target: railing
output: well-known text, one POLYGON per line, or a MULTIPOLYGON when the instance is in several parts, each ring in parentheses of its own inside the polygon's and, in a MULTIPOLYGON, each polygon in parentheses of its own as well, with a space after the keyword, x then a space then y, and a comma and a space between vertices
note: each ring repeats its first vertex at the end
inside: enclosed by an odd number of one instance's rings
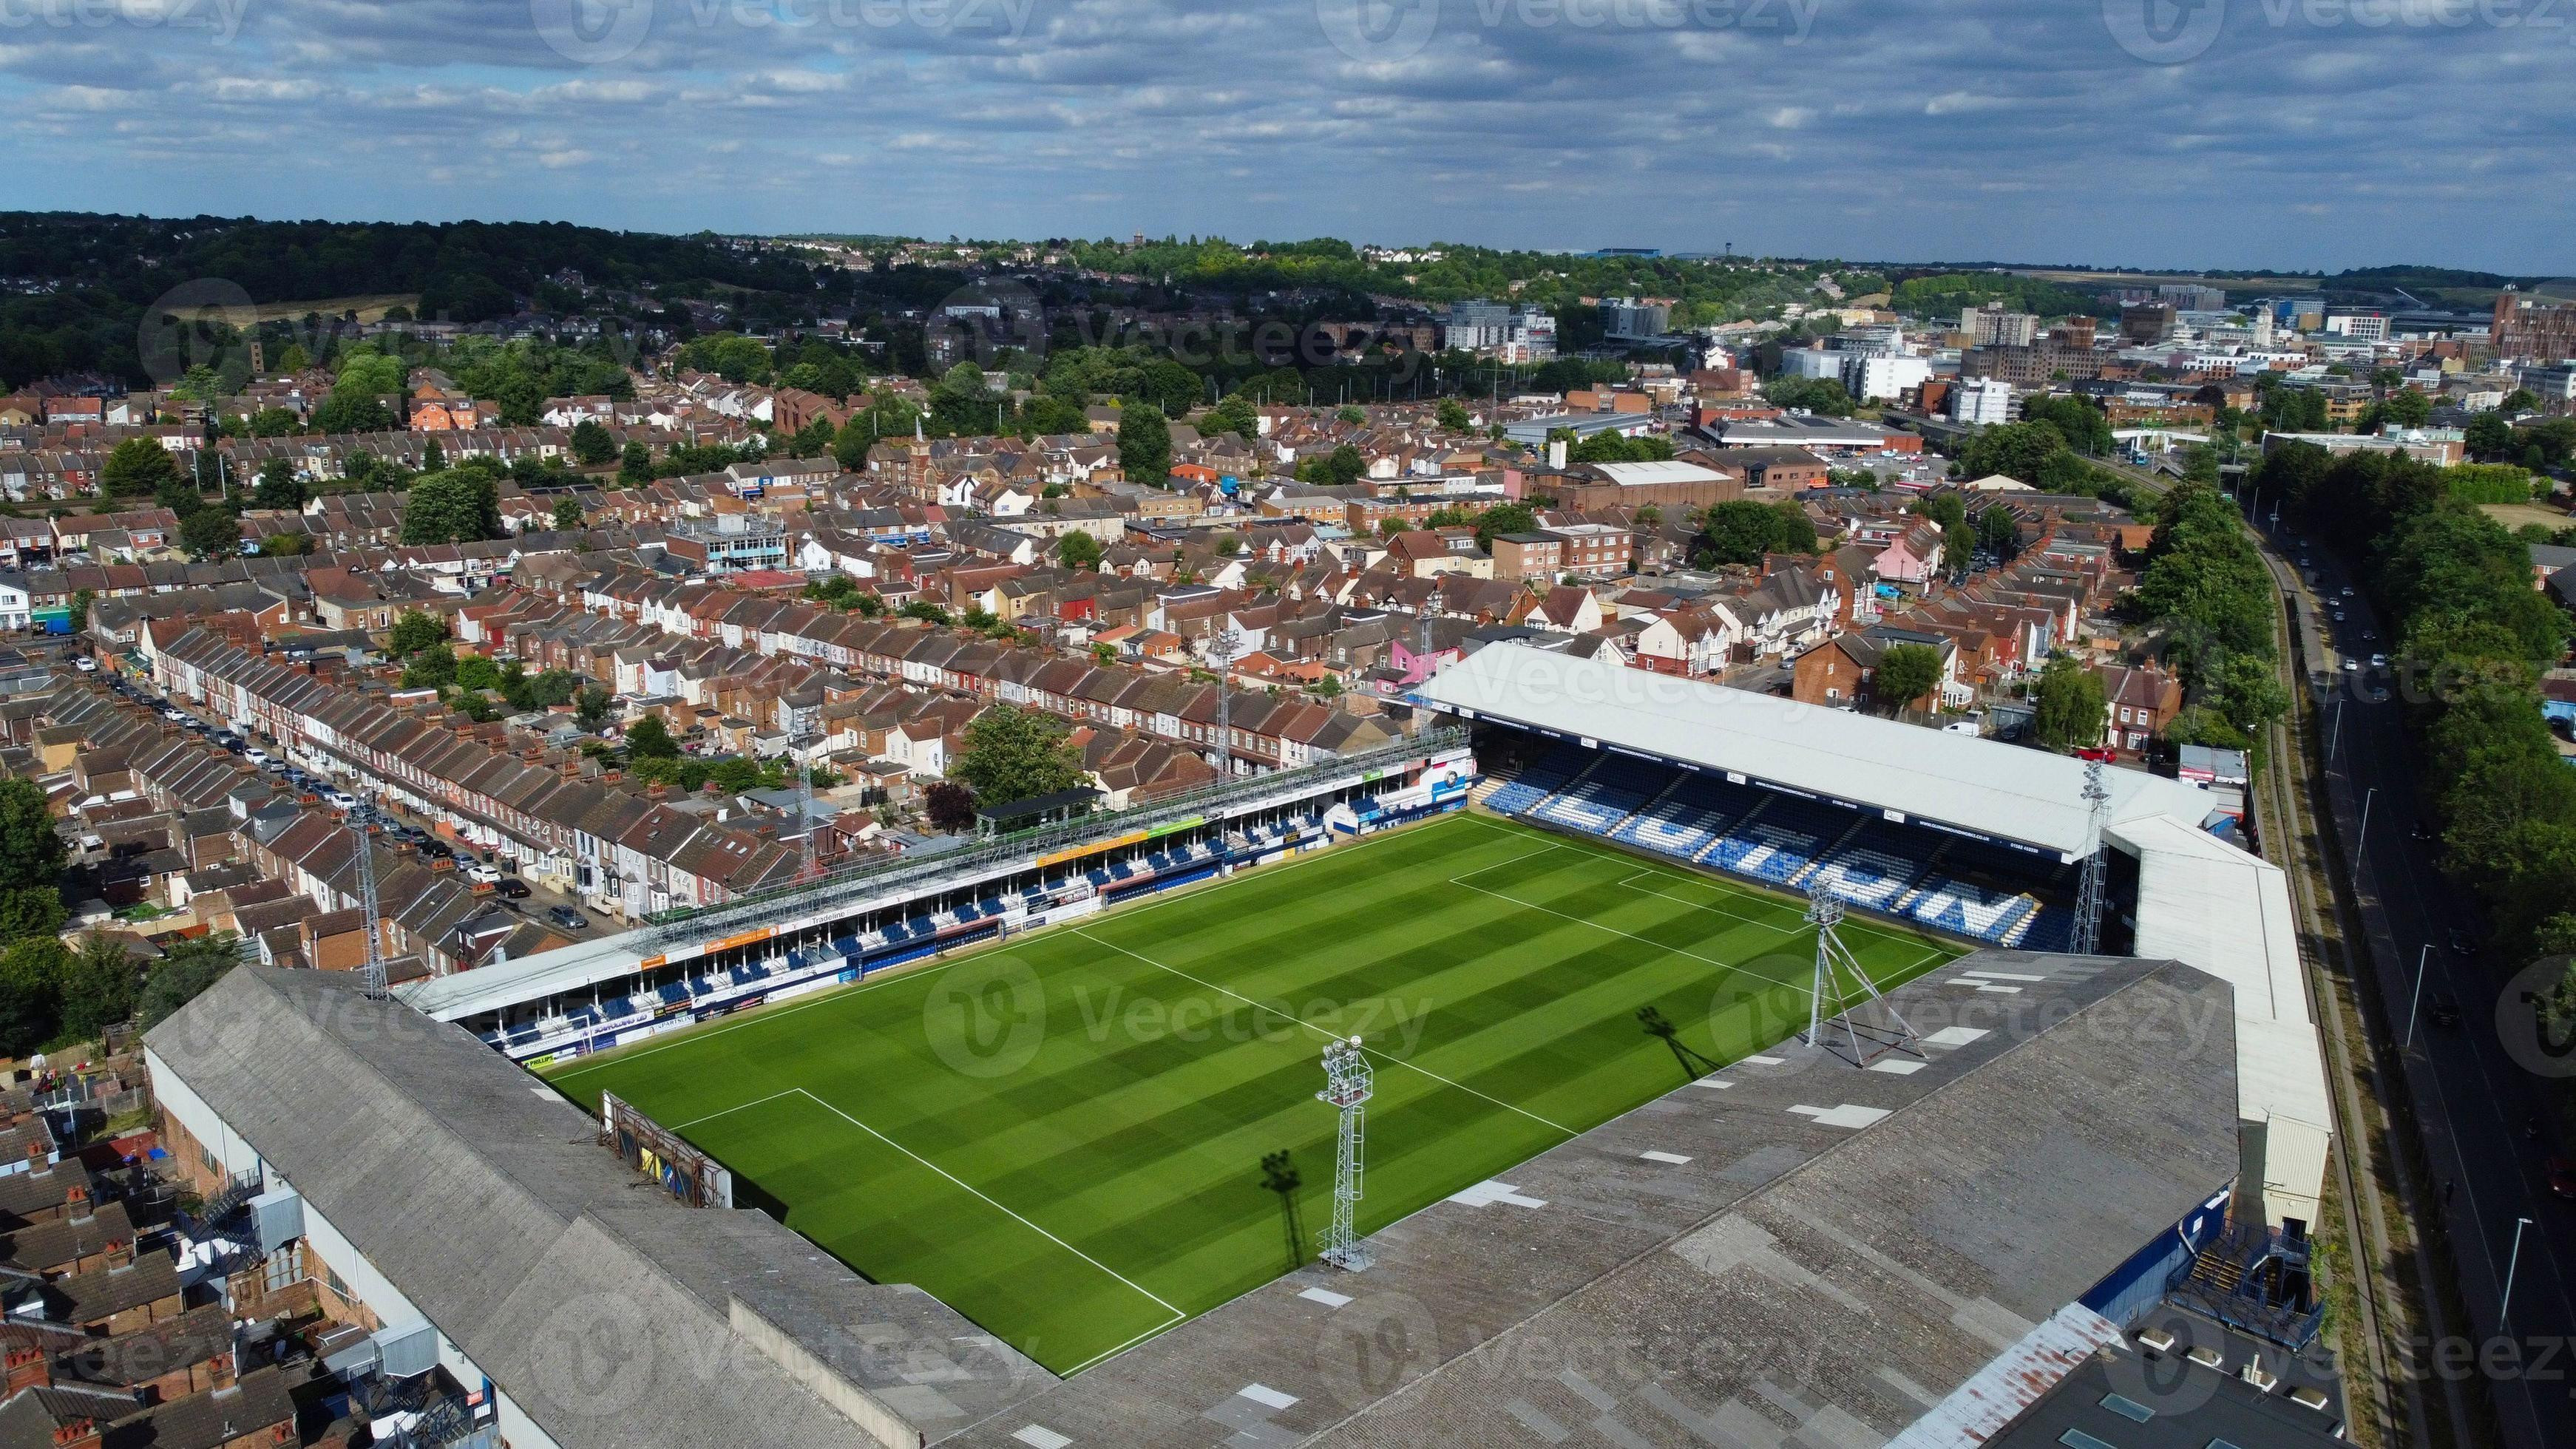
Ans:
POLYGON ((898 890, 909 884, 967 873, 988 866, 1170 825, 1241 801, 1279 794, 1295 795, 1302 786, 1343 776, 1366 777, 1370 770, 1467 743, 1470 734, 1462 727, 1442 727, 1354 755, 1335 757, 1312 765, 1223 782, 1163 797, 1135 809, 1024 830, 932 857, 871 861, 714 906, 676 909, 648 916, 646 929, 656 943, 739 931, 824 908, 864 893, 898 890))
POLYGON ((2263 1268, 2275 1259, 2306 1274, 2310 1249, 2309 1240, 2262 1224, 2235 1224, 2203 1250, 2180 1264, 2167 1286, 2167 1300, 2229 1326, 2297 1351, 2305 1349, 2321 1331, 2327 1305, 2279 1299, 2270 1292, 2263 1268), (2235 1266, 2241 1274, 2235 1289, 2224 1289, 2194 1277, 2201 1262, 2212 1259, 2235 1266))

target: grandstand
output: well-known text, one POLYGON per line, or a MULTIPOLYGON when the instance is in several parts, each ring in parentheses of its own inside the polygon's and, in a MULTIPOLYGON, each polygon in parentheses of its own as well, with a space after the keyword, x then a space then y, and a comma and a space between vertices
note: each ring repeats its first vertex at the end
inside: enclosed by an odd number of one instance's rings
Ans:
POLYGON ((1390 748, 1187 792, 1140 809, 1036 829, 925 858, 894 857, 759 898, 653 918, 641 928, 400 988, 405 1001, 431 1016, 459 1023, 513 1059, 532 1064, 598 1050, 741 1010, 859 981, 877 973, 1085 916, 1286 856, 1346 835, 1463 808, 1474 766, 1462 732, 1433 729, 1390 748))
POLYGON ((1513 777, 1478 787, 1482 803, 1498 812, 1593 835, 1779 889, 1828 892, 1851 906, 1985 944, 2041 950, 2063 949, 2073 926, 2073 866, 1948 832, 1899 825, 1850 803, 1557 742, 1513 777))
POLYGON ((1486 779, 1474 792, 1486 807, 1559 831, 1590 835, 1777 889, 1826 891, 1860 911, 1996 948, 2048 952, 2067 948, 2083 860, 2105 849, 2110 907, 2102 936, 2139 954, 2183 960, 2228 982, 2236 1000, 2241 1154, 2237 1210, 2297 1231, 2316 1220, 2331 1129, 2320 1047, 2307 1007, 2286 883, 2278 869, 2213 834, 2214 804, 2196 785, 2121 768, 2105 772, 2110 797, 2098 820, 2083 801, 2084 764, 2071 758, 1502 642, 1480 650, 1420 686, 1417 702, 1471 724, 1486 779))

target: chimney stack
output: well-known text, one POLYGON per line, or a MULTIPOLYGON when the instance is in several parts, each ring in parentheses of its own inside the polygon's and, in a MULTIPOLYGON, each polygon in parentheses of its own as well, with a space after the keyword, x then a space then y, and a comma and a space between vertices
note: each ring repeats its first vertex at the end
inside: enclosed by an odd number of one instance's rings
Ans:
POLYGON ((53 1379, 50 1355, 41 1348, 28 1347, 8 1350, 5 1357, 5 1393, 11 1396, 30 1388, 51 1387, 53 1379))
POLYGON ((95 1422, 88 1418, 77 1418, 53 1430, 52 1441, 57 1449, 100 1449, 101 1433, 95 1422))

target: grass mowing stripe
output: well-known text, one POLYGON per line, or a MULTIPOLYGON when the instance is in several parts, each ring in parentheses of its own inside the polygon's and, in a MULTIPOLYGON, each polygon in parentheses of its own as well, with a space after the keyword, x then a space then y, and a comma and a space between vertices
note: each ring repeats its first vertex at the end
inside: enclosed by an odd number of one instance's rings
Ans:
MULTIPOLYGON (((1509 822, 1455 815, 1320 851, 931 964, 673 1035, 547 1073, 577 1093, 609 1088, 697 1140, 747 1182, 789 1206, 791 1225, 874 1278, 919 1284, 1063 1375, 1272 1280, 1288 1266, 1281 1201, 1261 1188, 1259 1158, 1285 1148, 1308 1180, 1296 1197, 1311 1233, 1328 1215, 1335 1114, 1314 1101, 1316 1039, 1361 1032, 1380 1065, 1360 1230, 1374 1231, 1681 1084, 1687 1064, 1639 1030, 1638 1010, 1660 1009, 1691 1048, 1727 1060, 1768 1046, 1805 1018, 1796 908, 1725 880, 1657 884, 1626 851, 1509 822), (960 1048, 986 1058, 1006 1040, 1020 1045, 999 1072, 971 1070, 960 1048)), ((1929 937, 1891 934, 1886 941, 1853 938, 1874 975, 1911 975, 1946 951, 1929 937)))
MULTIPOLYGON (((1577 1131, 1479 1091, 1405 1060, 1371 1049, 1367 1054, 1395 1065, 1399 1065, 1485 1100, 1494 1105, 1530 1118, 1570 1137, 1580 1135, 1577 1131)), ((1101 939, 1084 930, 1075 933, 1111 949, 1118 951, 1214 990, 1221 991, 1260 1010, 1276 1010, 1153 960, 1129 949, 1101 939)), ((1290 1017, 1323 1040, 1336 1040, 1333 1034, 1300 1019, 1290 1017)))
POLYGON ((988 1196, 956 1176, 807 1089, 797 1088, 796 1093, 871 1135, 970 1194, 1009 1216, 1154 1302, 1175 1316, 1174 1321, 1187 1316, 1183 1311, 1014 1210, 988 1196))

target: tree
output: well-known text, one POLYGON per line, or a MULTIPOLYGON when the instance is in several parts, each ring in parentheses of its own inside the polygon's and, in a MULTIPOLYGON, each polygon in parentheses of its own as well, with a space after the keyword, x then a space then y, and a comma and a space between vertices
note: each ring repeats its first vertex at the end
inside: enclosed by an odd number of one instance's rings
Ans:
POLYGON ((1873 696, 1877 702, 1892 712, 1912 705, 1930 692, 1941 677, 1940 653, 1931 646, 1909 643, 1893 645, 1882 653, 1872 681, 1873 696))
POLYGON ((1474 427, 1472 417, 1460 401, 1455 398, 1443 398, 1437 409, 1436 418, 1439 426, 1445 430, 1456 432, 1468 432, 1474 427))
POLYGON ((1795 503, 1768 504, 1751 500, 1733 500, 1712 505, 1704 514, 1703 531, 1694 562, 1706 566, 1716 564, 1758 564, 1767 552, 1814 552, 1817 542, 1813 523, 1795 503))
POLYGON ((139 975, 121 940, 105 931, 86 932, 61 977, 62 1026, 65 1033, 84 1039, 97 1039, 105 1028, 127 1020, 132 1015, 139 975))
POLYGON ((67 913, 57 886, 47 885, 0 887, 0 943, 30 937, 50 937, 59 931, 67 913))
POLYGON ((583 513, 580 503, 575 499, 567 497, 556 500, 551 509, 551 525, 558 530, 569 530, 581 527, 583 522, 583 513))
POLYGON ((2055 654, 2043 668, 2035 686, 2034 729, 2044 746, 2062 751, 2101 745, 2107 719, 2107 704, 2100 675, 2080 664, 2071 654, 2055 654))
POLYGON ((649 448, 642 441, 630 441, 625 445, 620 458, 619 477, 620 483, 629 487, 653 481, 653 463, 649 448))
POLYGON ((40 887, 51 894, 69 853, 54 826, 46 792, 30 778, 0 779, 0 887, 40 887))
POLYGON ((397 657, 406 657, 447 642, 452 637, 446 617, 414 609, 405 611, 398 616, 389 634, 388 643, 389 651, 397 657))
POLYGON ((1764 385, 1764 395, 1774 405, 1786 409, 1803 409, 1813 413, 1840 416, 1850 415, 1854 408, 1854 401, 1840 380, 1783 376, 1772 379, 1764 385))
POLYGON ((929 786, 924 793, 924 807, 932 829, 945 833, 961 833, 974 827, 976 813, 974 793, 965 785, 952 781, 943 780, 929 786))
POLYGON ((1138 403, 1122 408, 1117 432, 1120 467, 1128 481, 1159 486, 1167 485, 1171 463, 1171 446, 1168 422, 1161 410, 1149 404, 1138 403))
POLYGON ((573 699, 575 724, 585 732, 597 733, 608 718, 613 698, 605 688, 594 683, 582 685, 573 699))
POLYGON ((618 448, 615 440, 605 427, 595 419, 585 418, 574 425, 570 437, 571 448, 577 462, 585 466, 596 466, 608 463, 618 457, 618 448))
POLYGON ((1212 407, 1197 423, 1202 435, 1211 438, 1224 433, 1231 433, 1248 440, 1258 436, 1258 416, 1250 399, 1240 393, 1227 395, 1212 407))
POLYGON ((292 463, 285 458, 272 458, 262 465, 250 499, 253 507, 265 510, 301 511, 307 501, 307 492, 292 463))
POLYGON ((1059 562, 1068 569, 1085 570, 1096 569, 1101 560, 1103 551, 1097 539, 1089 533, 1078 529, 1066 533, 1059 539, 1056 552, 1059 562))
POLYGON ((103 490, 112 498, 132 498, 157 495, 163 488, 181 483, 182 473, 171 451, 152 438, 132 438, 115 445, 101 469, 100 479, 103 490))
POLYGON ((625 744, 628 755, 634 759, 677 758, 681 752, 659 715, 646 714, 630 723, 625 732, 625 744))
POLYGON ((470 543, 503 536, 498 508, 498 484, 489 468, 466 465, 453 470, 426 473, 411 485, 405 503, 401 539, 404 544, 470 543))
POLYGON ((1976 533, 1978 546, 1981 550, 2009 560, 2019 552, 2019 525, 2011 511, 2002 505, 1992 505, 1979 512, 1976 518, 1976 533))
POLYGON ((1045 714, 1006 705, 988 709, 965 728, 963 748, 947 773, 971 789, 979 800, 1003 804, 1075 788, 1087 779, 1078 753, 1066 742, 1064 727, 1045 714))
POLYGON ((164 957, 150 967, 136 1005, 138 1024, 147 1031, 184 1007, 239 963, 238 943, 232 932, 221 932, 209 936, 183 940, 169 947, 164 957))
POLYGON ((60 1033, 62 1014, 62 981, 71 964, 71 952, 52 936, 30 936, 14 943, 0 954, 0 1054, 22 1058, 39 1050, 60 1033))
POLYGON ((230 558, 239 554, 242 542, 237 517, 227 507, 203 506, 183 517, 180 529, 180 544, 196 560, 202 562, 230 558))

